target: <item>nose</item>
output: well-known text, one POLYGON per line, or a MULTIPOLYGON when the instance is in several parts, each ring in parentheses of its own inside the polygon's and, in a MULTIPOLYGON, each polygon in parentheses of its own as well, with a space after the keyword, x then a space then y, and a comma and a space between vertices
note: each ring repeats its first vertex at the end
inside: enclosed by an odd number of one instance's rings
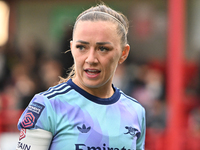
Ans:
POLYGON ((87 58, 86 58, 85 62, 89 64, 93 64, 98 63, 97 54, 94 48, 90 48, 90 49, 87 54, 87 58))

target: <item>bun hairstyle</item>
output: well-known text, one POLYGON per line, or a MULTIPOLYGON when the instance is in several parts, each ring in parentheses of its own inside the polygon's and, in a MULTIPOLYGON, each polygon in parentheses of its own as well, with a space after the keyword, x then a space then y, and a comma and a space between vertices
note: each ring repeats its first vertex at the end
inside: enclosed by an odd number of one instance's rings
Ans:
MULTIPOLYGON (((98 5, 90 8, 82 12, 76 19, 76 21, 74 25, 73 34, 79 21, 110 21, 117 24, 117 32, 120 37, 121 35, 121 44, 120 42, 122 49, 128 43, 127 38, 128 31, 129 27, 129 23, 127 17, 120 12, 118 12, 109 7, 104 4, 100 4, 98 5)), ((67 81, 71 78, 75 77, 75 69, 74 65, 70 68, 71 72, 67 75, 69 76, 66 78, 59 78, 61 79, 59 83, 62 83, 67 81)))

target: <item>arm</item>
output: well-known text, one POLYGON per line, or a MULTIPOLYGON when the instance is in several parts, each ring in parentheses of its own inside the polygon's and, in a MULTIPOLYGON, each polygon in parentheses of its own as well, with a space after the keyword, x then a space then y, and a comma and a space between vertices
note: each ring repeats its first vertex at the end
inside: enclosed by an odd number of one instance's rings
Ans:
POLYGON ((145 112, 144 108, 142 112, 141 128, 141 134, 138 140, 137 139, 137 143, 136 150, 144 150, 145 148, 145 141, 146 127, 145 112))
POLYGON ((25 150, 23 149, 32 150, 48 150, 51 143, 52 135, 52 133, 51 132, 40 129, 35 129, 31 130, 27 129, 21 129, 20 134, 20 135, 17 147, 16 146, 16 150, 25 150))
POLYGON ((36 95, 31 101, 29 105, 25 110, 21 116, 18 123, 18 128, 20 131, 20 135, 19 140, 17 144, 17 150, 48 150, 54 133, 54 124, 51 123, 55 122, 55 117, 54 110, 52 110, 51 103, 50 105, 49 100, 44 97, 40 95, 36 95))

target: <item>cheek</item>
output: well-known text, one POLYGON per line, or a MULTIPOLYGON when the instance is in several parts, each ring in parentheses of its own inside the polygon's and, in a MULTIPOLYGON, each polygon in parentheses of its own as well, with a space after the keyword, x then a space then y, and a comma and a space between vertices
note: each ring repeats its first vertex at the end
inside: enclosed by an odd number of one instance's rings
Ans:
POLYGON ((109 70, 113 70, 112 71, 116 69, 117 65, 118 65, 119 57, 120 56, 116 55, 112 57, 111 56, 111 60, 110 58, 108 62, 107 61, 108 66, 107 67, 111 69, 109 70))
POLYGON ((82 66, 84 62, 85 61, 81 61, 83 60, 79 57, 75 57, 74 60, 74 64, 78 67, 82 66))
POLYGON ((74 65, 77 71, 77 69, 78 69, 80 65, 80 61, 79 57, 75 54, 72 54, 74 61, 74 65))
POLYGON ((112 62, 116 64, 117 65, 120 60, 121 56, 121 53, 117 53, 113 56, 112 61, 112 62))
POLYGON ((81 55, 74 50, 72 49, 71 51, 73 59, 74 59, 74 64, 80 64, 82 60, 82 55, 81 55))

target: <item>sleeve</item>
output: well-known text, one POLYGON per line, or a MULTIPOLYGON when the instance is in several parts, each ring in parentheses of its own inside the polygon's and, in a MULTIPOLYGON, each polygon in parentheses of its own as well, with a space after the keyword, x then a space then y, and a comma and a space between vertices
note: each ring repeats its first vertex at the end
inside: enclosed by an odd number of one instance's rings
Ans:
POLYGON ((40 129, 32 129, 34 130, 26 129, 21 129, 20 134, 19 140, 17 145, 16 150, 48 150, 51 142, 52 137, 52 133, 51 132, 40 129))
POLYGON ((51 132, 54 136, 55 132, 55 128, 56 116, 54 108, 53 110, 53 105, 50 101, 50 100, 43 96, 39 94, 38 94, 34 96, 30 103, 21 116, 18 123, 18 128, 19 130, 24 129, 31 129, 29 130, 36 129, 40 129, 45 130, 51 132))
POLYGON ((137 141, 136 150, 144 150, 145 148, 145 142, 146 128, 146 121, 145 114, 145 110, 143 107, 142 111, 141 115, 142 113, 141 118, 141 134, 138 140, 137 141))

